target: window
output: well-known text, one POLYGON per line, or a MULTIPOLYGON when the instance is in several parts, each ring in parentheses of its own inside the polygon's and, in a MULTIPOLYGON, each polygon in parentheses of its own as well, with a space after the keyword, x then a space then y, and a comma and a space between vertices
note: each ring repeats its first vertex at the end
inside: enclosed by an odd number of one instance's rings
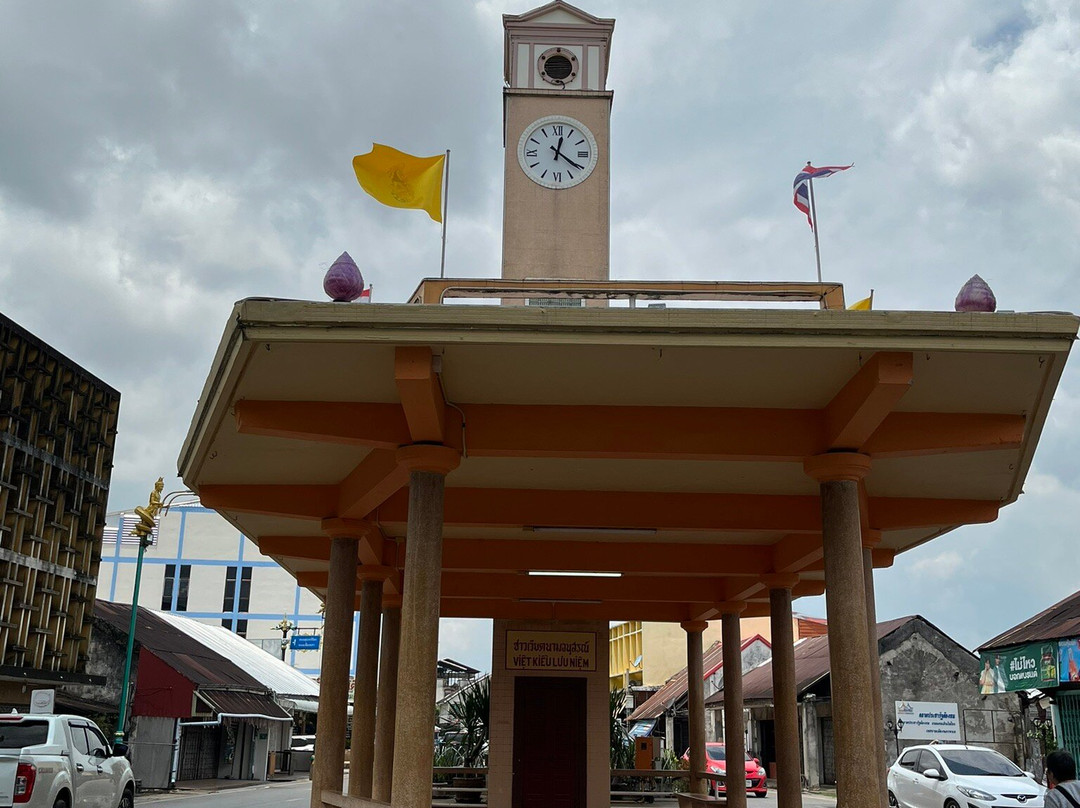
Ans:
POLYGON ((249 611, 250 592, 251 588, 252 568, 247 567, 242 569, 239 599, 237 610, 240 612, 245 612, 249 611))
POLYGON ((19 721, 15 723, 4 722, 0 727, 0 749, 19 749, 25 746, 32 746, 46 743, 48 735, 48 724, 43 721, 19 721))
POLYGON ((903 767, 910 769, 914 769, 916 760, 919 754, 919 750, 907 750, 900 759, 899 764, 903 767))
POLYGON ((176 611, 183 612, 187 610, 191 565, 181 565, 180 572, 177 596, 176 611))
POLYGON ((85 755, 89 756, 89 747, 85 730, 82 725, 71 725, 70 728, 73 744, 78 751, 85 755))
POLYGON ((176 571, 176 564, 167 564, 165 567, 165 573, 161 603, 161 611, 172 611, 172 601, 176 571))
MULTIPOLYGON (((252 571, 252 567, 241 567, 231 566, 226 569, 225 585, 222 608, 222 612, 228 614, 234 612, 245 612, 249 611, 252 571), (238 589, 237 584, 238 572, 240 580, 238 589)), ((235 625, 232 617, 222 617, 222 626, 234 631, 241 636, 246 636, 247 626, 247 620, 236 620, 235 625)))
POLYGON ((922 750, 920 757, 916 766, 917 773, 923 773, 929 769, 936 769, 939 773, 943 773, 943 768, 936 755, 928 750, 922 750))
POLYGON ((100 750, 100 757, 108 757, 109 744, 99 730, 93 727, 87 726, 86 731, 91 755, 100 750))
MULTIPOLYGON (((229 613, 233 611, 235 607, 235 603, 237 567, 231 566, 226 569, 225 585, 222 608, 222 613, 229 613)), ((233 621, 229 618, 222 618, 222 626, 231 630, 233 621)))

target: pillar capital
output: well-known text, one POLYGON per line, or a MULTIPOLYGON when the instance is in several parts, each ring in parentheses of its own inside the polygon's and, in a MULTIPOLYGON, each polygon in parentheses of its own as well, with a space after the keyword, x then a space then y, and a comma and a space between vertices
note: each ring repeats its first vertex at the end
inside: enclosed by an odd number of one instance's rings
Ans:
POLYGON ((882 535, 881 530, 863 527, 861 531, 861 539, 863 548, 868 549, 873 549, 882 541, 882 535))
POLYGON ((685 621, 680 624, 683 630, 689 633, 702 633, 708 626, 708 622, 704 620, 692 620, 690 621, 685 621))
POLYGON ((715 604, 715 606, 722 615, 732 614, 737 615, 741 614, 747 607, 746 601, 727 601, 715 604))
POLYGON ((800 580, 800 576, 795 573, 772 573, 761 576, 761 582, 770 589, 792 589, 800 580))
POLYGON ((806 458, 804 462, 804 472, 819 482, 842 481, 858 481, 862 479, 869 473, 871 466, 870 456, 853 452, 830 452, 806 458))
POLYGON ((380 531, 378 525, 372 521, 334 517, 332 518, 324 518, 321 522, 321 531, 331 538, 348 538, 359 539, 380 531))
POLYGON ((384 593, 382 596, 382 607, 384 611, 390 609, 400 609, 402 605, 402 599, 401 595, 392 595, 384 593))
POLYGON ((438 473, 445 475, 459 466, 461 454, 458 450, 451 447, 439 444, 410 444, 396 449, 396 462, 409 471, 422 471, 438 473))

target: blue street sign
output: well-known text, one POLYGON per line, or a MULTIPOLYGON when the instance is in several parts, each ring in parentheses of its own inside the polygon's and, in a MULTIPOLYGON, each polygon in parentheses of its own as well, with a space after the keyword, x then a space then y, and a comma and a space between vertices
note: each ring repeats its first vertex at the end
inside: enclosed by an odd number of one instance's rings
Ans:
POLYGON ((294 634, 290 639, 290 648, 293 650, 299 650, 303 651, 308 650, 319 650, 320 644, 320 635, 298 635, 294 634))

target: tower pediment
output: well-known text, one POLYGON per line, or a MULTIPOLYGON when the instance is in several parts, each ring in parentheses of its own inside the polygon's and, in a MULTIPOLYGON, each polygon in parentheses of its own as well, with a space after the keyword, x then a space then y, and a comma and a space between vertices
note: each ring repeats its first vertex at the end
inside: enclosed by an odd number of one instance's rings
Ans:
POLYGON ((561 0, 556 0, 520 15, 503 15, 505 38, 504 79, 508 87, 519 89, 550 90, 605 90, 608 66, 609 48, 615 20, 596 17, 561 0), (545 71, 545 56, 554 52, 573 56, 572 71, 551 73, 545 71))

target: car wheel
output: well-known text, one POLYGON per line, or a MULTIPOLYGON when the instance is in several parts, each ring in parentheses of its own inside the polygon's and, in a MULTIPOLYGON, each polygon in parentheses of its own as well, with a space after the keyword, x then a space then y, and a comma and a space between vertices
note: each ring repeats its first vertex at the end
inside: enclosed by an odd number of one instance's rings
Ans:
POLYGON ((134 803, 133 798, 133 789, 125 788, 117 808, 133 808, 134 803))
POLYGON ((944 803, 944 808, 960 808, 959 804, 955 800, 949 799, 944 803))
POLYGON ((759 792, 756 792, 756 796, 760 798, 765 798, 767 795, 767 791, 763 790, 759 792))
POLYGON ((62 796, 58 796, 53 805, 53 808, 68 808, 68 804, 66 799, 62 796))
POLYGON ((888 804, 889 808, 899 808, 897 799, 894 794, 890 789, 888 792, 888 804))

